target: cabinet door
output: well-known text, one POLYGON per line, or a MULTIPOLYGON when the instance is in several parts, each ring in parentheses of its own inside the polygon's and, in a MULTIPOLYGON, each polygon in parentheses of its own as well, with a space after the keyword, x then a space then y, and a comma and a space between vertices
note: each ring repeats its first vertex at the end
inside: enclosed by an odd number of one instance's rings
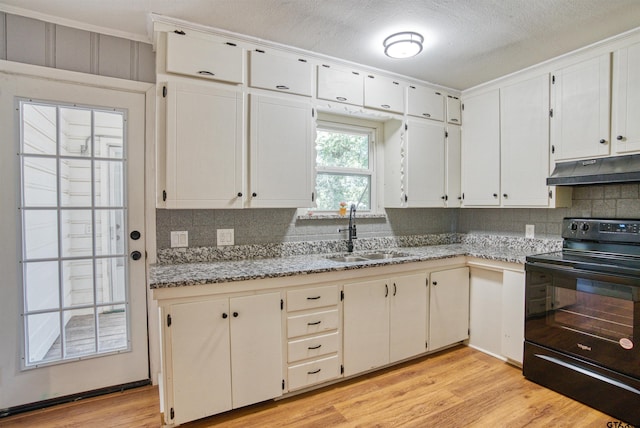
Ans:
POLYGON ((404 89, 399 81, 385 77, 370 74, 365 77, 364 88, 364 105, 371 108, 393 112, 402 113, 404 110, 404 89))
POLYGON ((547 74, 500 89, 501 131, 501 185, 503 206, 549 206, 549 188, 546 183, 549 172, 549 78, 547 74))
POLYGON ((612 140, 615 148, 615 152, 623 154, 640 151, 640 121, 636 119, 640 117, 640 42, 619 50, 614 53, 613 100, 612 106, 613 110, 612 114, 613 122, 612 140))
POLYGON ((427 324, 427 274, 418 274, 399 277, 392 280, 390 286, 390 362, 402 360, 421 353, 426 352, 427 324))
POLYGON ((447 122, 451 124, 460 125, 462 120, 461 109, 461 102, 459 98, 448 95, 446 100, 447 106, 447 122))
POLYGON ((502 351, 502 272, 485 269, 474 268, 471 273, 470 286, 470 334, 469 345, 488 353, 496 355, 500 355, 502 351))
POLYGON ((167 378, 172 383, 174 418, 173 423, 179 424, 232 409, 231 389, 229 318, 223 318, 223 314, 228 314, 228 299, 220 299, 174 305, 170 306, 171 324, 169 328, 171 339, 171 366, 167 378))
POLYGON ((460 126, 452 125, 447 126, 446 143, 446 186, 445 191, 447 207, 460 207, 462 203, 461 176, 461 131, 460 126))
POLYGON ((441 121, 443 121, 445 108, 444 103, 444 97, 441 93, 426 87, 415 85, 410 85, 407 89, 407 114, 418 117, 441 121))
POLYGON ((388 364, 389 360, 389 306, 388 302, 390 291, 388 281, 384 280, 369 281, 344 285, 344 323, 344 359, 345 377, 355 374, 388 364))
POLYGON ((525 283, 524 272, 503 271, 502 296, 502 355, 521 364, 523 360, 524 328, 525 310, 525 283))
POLYGON ((553 116, 551 123, 551 142, 556 160, 583 158, 608 155, 610 151, 609 147, 610 129, 610 53, 564 68, 553 73, 552 80, 552 95, 553 116))
POLYGON ((499 93, 497 89, 486 93, 468 98, 464 100, 464 126, 462 130, 462 151, 463 205, 468 206, 500 206, 500 122, 499 93))
POLYGON ((469 268, 465 267, 430 273, 430 280, 431 287, 430 292, 429 327, 429 335, 428 350, 434 350, 469 338, 469 268))
POLYGON ((307 207, 312 205, 313 180, 312 158, 313 146, 312 109, 309 103, 285 99, 281 99, 258 95, 251 95, 250 128, 250 164, 251 175, 250 190, 250 207, 290 208, 307 207))
POLYGON ((167 87, 167 139, 166 182, 167 208, 241 208, 243 187, 243 115, 244 101, 241 93, 199 85, 180 83, 169 83, 167 87))
POLYGON ((307 96, 311 96, 312 92, 312 69, 310 64, 304 58, 279 56, 257 51, 250 51, 250 86, 260 88, 278 91, 307 96))
POLYGON ((173 33, 167 33, 166 72, 175 73, 239 84, 244 83, 244 76, 243 49, 220 40, 210 40, 173 33))
POLYGON ((283 365, 282 356, 282 331, 281 298, 280 293, 269 293, 235 298, 230 299, 231 363, 231 369, 233 385, 232 394, 233 407, 236 408, 276 397, 282 394, 283 365))
POLYGON ((443 207, 445 191, 445 133, 443 124, 424 120, 410 119, 408 122, 406 159, 407 179, 407 199, 409 207, 443 207))
POLYGON ((356 105, 363 105, 364 95, 364 82, 363 75, 357 71, 336 68, 328 65, 322 65, 317 67, 317 98, 322 99, 346 103, 356 105))

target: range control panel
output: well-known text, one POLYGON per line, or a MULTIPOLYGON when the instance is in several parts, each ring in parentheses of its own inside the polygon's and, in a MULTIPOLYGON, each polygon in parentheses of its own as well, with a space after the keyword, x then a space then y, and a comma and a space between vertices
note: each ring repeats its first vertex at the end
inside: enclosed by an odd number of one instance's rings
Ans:
POLYGON ((562 234, 563 238, 610 242, 619 242, 640 243, 640 219, 597 219, 575 218, 565 218, 563 221, 563 229, 562 234))

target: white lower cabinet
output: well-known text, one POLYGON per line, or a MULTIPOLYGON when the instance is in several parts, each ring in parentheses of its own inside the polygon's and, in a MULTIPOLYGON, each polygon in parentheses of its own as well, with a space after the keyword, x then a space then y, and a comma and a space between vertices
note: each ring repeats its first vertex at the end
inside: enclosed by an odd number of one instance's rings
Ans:
POLYGON ((426 351, 427 289, 426 284, 426 274, 411 275, 346 284, 344 288, 344 300, 343 304, 344 316, 344 375, 348 376, 369 370, 422 353, 426 351))
POLYGON ((469 338, 469 268, 463 267, 430 273, 429 319, 429 332, 428 351, 435 350, 465 340, 469 338))
POLYGON ((280 291, 248 296, 215 299, 173 304, 165 308, 164 318, 165 378, 165 419, 168 424, 179 424, 282 395, 282 324, 280 291))
POLYGON ((342 340, 340 322, 339 297, 340 293, 337 285, 303 288, 287 292, 287 336, 288 390, 293 391, 338 378, 342 375, 341 368, 341 348, 342 340))
POLYGON ((505 270, 503 273, 502 294, 502 338, 501 345, 502 355, 512 360, 521 364, 523 360, 524 330, 525 308, 525 276, 524 272, 517 272, 505 270))

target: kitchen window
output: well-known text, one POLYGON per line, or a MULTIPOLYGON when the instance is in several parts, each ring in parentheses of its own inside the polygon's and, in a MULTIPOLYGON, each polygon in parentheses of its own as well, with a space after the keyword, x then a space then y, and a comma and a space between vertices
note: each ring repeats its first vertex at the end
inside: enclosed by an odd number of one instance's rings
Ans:
POLYGON ((317 125, 316 146, 316 195, 317 211, 324 212, 334 212, 338 210, 343 202, 348 207, 354 203, 359 211, 371 211, 375 204, 375 159, 374 152, 376 129, 372 127, 368 127, 325 121, 318 121, 317 125))

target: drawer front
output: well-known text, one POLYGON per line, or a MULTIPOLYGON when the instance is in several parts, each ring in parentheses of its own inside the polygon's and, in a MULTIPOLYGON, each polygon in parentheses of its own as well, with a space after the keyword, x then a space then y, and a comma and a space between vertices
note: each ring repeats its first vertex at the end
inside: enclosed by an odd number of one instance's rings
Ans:
POLYGON ((251 51, 250 56, 250 86, 260 88, 289 93, 307 96, 312 96, 312 68, 310 64, 303 59, 291 57, 282 57, 251 51))
POLYGON ((302 360, 338 352, 339 344, 339 336, 337 330, 336 332, 324 335, 315 336, 308 338, 290 341, 288 344, 288 362, 290 363, 302 360))
POLYGON ((338 286, 324 286, 326 287, 321 287, 289 291, 287 293, 287 311, 295 311, 337 305, 339 295, 338 290, 338 286))
POLYGON ((302 388, 319 383, 340 377, 340 361, 337 355, 327 358, 289 367, 288 374, 289 390, 293 390, 302 388))
POLYGON ((339 318, 338 315, 338 309, 302 315, 288 317, 287 323, 288 329, 288 338, 290 338, 333 330, 337 330, 339 318))

